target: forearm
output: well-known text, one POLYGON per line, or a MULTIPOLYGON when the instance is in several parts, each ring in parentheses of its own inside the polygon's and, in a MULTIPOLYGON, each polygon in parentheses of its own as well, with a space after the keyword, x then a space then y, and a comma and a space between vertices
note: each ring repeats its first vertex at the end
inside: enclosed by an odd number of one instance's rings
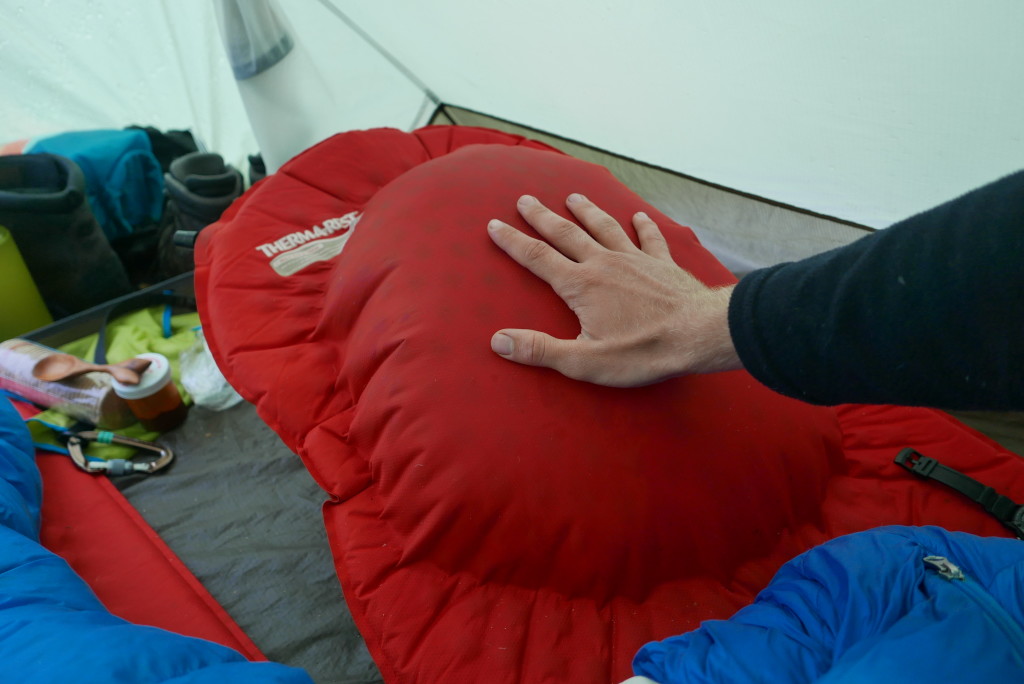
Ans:
POLYGON ((844 247, 803 261, 754 272, 737 285, 729 306, 729 328, 740 359, 752 374, 774 390, 815 403, 893 403, 961 408, 1024 409, 1024 272, 1019 263, 1024 253, 1024 173, 1018 173, 844 247))

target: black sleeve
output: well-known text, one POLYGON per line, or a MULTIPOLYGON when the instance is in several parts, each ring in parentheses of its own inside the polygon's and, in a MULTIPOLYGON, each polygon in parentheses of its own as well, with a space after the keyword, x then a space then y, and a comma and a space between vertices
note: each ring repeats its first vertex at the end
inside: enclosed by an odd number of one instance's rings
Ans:
POLYGON ((755 271, 739 282, 730 301, 729 324, 735 347, 745 367, 761 382, 780 393, 818 404, 873 403, 932 406, 953 409, 1024 409, 1024 172, 1019 172, 848 245, 804 260, 755 271))

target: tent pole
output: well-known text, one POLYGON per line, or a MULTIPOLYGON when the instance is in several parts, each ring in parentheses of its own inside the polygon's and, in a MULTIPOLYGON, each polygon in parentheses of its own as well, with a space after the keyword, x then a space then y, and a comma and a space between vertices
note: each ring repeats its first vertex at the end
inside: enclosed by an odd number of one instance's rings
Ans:
POLYGON ((344 23, 391 64, 412 83, 423 92, 433 105, 438 106, 442 103, 437 95, 413 72, 375 40, 341 10, 337 8, 331 0, 319 0, 322 5, 344 23))

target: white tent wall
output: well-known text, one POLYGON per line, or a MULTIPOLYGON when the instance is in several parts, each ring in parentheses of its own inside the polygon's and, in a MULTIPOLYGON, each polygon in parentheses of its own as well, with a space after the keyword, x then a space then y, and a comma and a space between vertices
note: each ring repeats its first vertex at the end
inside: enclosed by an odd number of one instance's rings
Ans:
POLYGON ((1014 0, 975 2, 968 0, 841 1, 671 0, 606 3, 577 0, 498 2, 366 2, 330 0, 410 67, 445 101, 495 115, 754 194, 878 228, 1022 166, 1024 141, 1019 121, 1024 120, 1024 3, 1014 0))
POLYGON ((251 145, 244 112, 220 46, 218 30, 207 3, 72 2, 3 0, 3 21, 0 30, 0 78, 5 95, 1 105, 0 134, 5 141, 78 129, 117 128, 133 124, 152 125, 162 128, 192 128, 210 147, 251 145))
MULTIPOLYGON (((523 0, 515 4, 460 0, 366 2, 353 0, 279 0, 282 7, 331 91, 319 94, 317 116, 329 116, 339 130, 386 125, 409 129, 423 105, 423 94, 328 9, 327 4, 348 16, 444 100, 753 194, 879 228, 1024 165, 1024 88, 1024 4, 1016 0, 934 0, 821 2, 814 0, 647 0, 629 3, 523 0)), ((82 3, 2 0, 0 138, 11 139, 72 129, 147 124, 163 128, 189 127, 210 147, 236 162, 256 147, 222 49, 210 0, 97 0, 82 3)))
MULTIPOLYGON (((0 86, 5 94, 0 104, 0 142, 73 130, 148 125, 163 129, 191 129, 203 145, 224 155, 231 163, 240 164, 258 148, 221 41, 212 0, 156 0, 144 3, 127 0, 97 0, 78 3, 49 0, 0 0, 4 20, 0 24, 0 86)), ((408 128, 423 94, 315 0, 303 0, 290 6, 301 19, 302 43, 314 49, 325 79, 336 84, 334 92, 318 93, 317 98, 337 121, 337 130, 383 126, 408 128), (347 83, 371 84, 364 97, 352 96, 347 83)))

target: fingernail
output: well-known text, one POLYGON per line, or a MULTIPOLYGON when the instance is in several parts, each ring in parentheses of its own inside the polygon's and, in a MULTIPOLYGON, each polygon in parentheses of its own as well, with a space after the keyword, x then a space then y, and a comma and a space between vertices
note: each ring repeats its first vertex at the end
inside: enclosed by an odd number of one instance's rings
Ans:
POLYGON ((645 212, 641 211, 642 212, 637 212, 636 217, 637 218, 643 220, 650 220, 648 215, 645 212))
POLYGON ((499 333, 492 336, 491 345, 492 350, 499 355, 506 356, 511 355, 513 351, 513 342, 512 338, 504 334, 499 333))
POLYGON ((527 206, 535 203, 538 201, 535 197, 528 195, 523 195, 518 199, 518 204, 522 206, 527 206))
POLYGON ((492 219, 487 225, 487 229, 491 232, 494 232, 500 229, 504 224, 500 221, 496 219, 492 219))
POLYGON ((568 196, 568 202, 573 203, 583 202, 587 200, 587 198, 581 194, 577 193, 574 193, 568 196))

